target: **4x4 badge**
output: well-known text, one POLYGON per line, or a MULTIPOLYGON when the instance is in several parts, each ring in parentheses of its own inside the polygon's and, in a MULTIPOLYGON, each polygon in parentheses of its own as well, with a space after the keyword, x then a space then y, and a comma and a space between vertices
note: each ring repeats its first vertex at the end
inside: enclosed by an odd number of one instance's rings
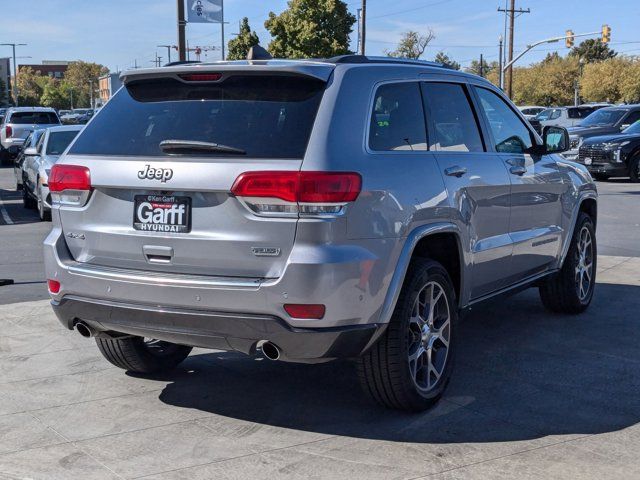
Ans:
POLYGON ((138 172, 138 178, 141 179, 159 180, 164 183, 172 178, 173 174, 173 170, 168 168, 155 168, 147 164, 144 169, 138 172))
POLYGON ((279 256, 281 251, 280 248, 270 247, 252 247, 251 249, 255 256, 279 256))

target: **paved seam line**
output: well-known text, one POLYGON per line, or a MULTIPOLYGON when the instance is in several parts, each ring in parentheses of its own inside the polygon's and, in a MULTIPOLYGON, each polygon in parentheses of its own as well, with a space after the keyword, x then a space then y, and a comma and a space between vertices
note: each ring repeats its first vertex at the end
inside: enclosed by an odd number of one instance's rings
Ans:
POLYGON ((492 458, 458 466, 437 472, 418 477, 414 477, 406 480, 419 480, 438 475, 478 465, 505 458, 546 448, 569 443, 596 435, 597 434, 588 434, 572 439, 565 440, 542 446, 535 447, 492 458))
MULTIPOLYGON (((282 450, 291 449, 300 446, 302 446, 316 443, 338 437, 336 436, 330 436, 332 437, 305 442, 299 444, 265 450, 263 451, 250 453, 224 459, 220 459, 209 462, 189 466, 180 468, 172 469, 160 472, 156 472, 135 477, 131 477, 131 480, 134 480, 144 478, 151 476, 167 474, 168 473, 211 465, 253 456, 257 456, 282 450)), ((199 424, 206 428, 208 428, 205 425, 199 424)))
POLYGON ((14 223, 4 205, 4 202, 2 198, 0 198, 0 212, 4 220, 7 225, 10 225, 15 224, 14 223))

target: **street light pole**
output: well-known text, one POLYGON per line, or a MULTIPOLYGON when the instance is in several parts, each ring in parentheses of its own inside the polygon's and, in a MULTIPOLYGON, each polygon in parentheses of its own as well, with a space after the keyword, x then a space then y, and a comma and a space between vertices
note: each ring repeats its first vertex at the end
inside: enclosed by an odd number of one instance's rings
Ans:
POLYGON ((25 46, 28 44, 21 43, 15 44, 17 43, 3 43, 2 46, 12 46, 13 56, 14 82, 16 84, 11 86, 13 91, 15 106, 18 106, 18 85, 17 87, 18 73, 16 63, 16 46, 25 46))
POLYGON ((179 61, 183 62, 186 61, 186 51, 185 30, 186 24, 185 15, 184 0, 177 0, 177 15, 178 19, 177 23, 178 29, 178 43, 179 61))
POLYGON ((167 55, 168 61, 168 63, 171 63, 171 49, 174 47, 171 45, 157 45, 158 48, 165 48, 167 49, 168 57, 167 55))
POLYGON ((360 38, 361 46, 361 51, 359 52, 361 55, 365 55, 366 45, 366 0, 362 0, 361 13, 360 38))
POLYGON ((500 35, 499 40, 499 80, 498 84, 501 89, 504 89, 504 82, 502 69, 503 61, 503 39, 502 35, 500 35))

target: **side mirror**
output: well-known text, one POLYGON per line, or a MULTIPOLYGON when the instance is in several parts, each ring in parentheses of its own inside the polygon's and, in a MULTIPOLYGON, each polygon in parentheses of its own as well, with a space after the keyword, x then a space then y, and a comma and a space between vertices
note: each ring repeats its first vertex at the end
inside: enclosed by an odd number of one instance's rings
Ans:
POLYGON ((27 156, 36 156, 39 154, 36 148, 37 147, 29 147, 24 151, 24 155, 27 156))
POLYGON ((558 126, 545 126, 542 133, 544 153, 547 154, 564 152, 570 149, 570 143, 569 134, 566 128, 558 126))

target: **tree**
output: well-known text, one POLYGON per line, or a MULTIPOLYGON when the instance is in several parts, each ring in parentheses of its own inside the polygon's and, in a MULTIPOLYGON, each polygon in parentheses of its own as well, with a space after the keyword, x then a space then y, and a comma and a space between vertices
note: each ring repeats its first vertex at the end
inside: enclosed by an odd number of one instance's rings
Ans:
POLYGON ((513 100, 517 104, 527 104, 548 106, 553 105, 565 105, 572 104, 574 99, 574 86, 579 77, 579 66, 577 57, 569 56, 565 58, 551 58, 528 67, 514 68, 513 100))
POLYGON ((346 3, 341 0, 289 0, 287 9, 278 15, 270 11, 265 27, 272 37, 268 49, 272 56, 279 58, 326 58, 350 53, 349 48, 349 37, 356 19, 348 10, 346 3))
POLYGON ((414 31, 408 31, 404 33, 395 51, 385 51, 386 54, 391 57, 395 57, 413 59, 419 59, 426 49, 428 45, 435 37, 433 32, 430 28, 427 33, 428 34, 422 35, 414 31))
POLYGON ((640 71, 640 62, 627 57, 618 57, 599 62, 585 65, 580 83, 582 96, 590 101, 598 101, 619 102, 623 101, 632 102, 638 100, 640 89, 640 77, 637 76, 640 71))
POLYGON ((570 51, 570 55, 583 59, 584 62, 591 63, 606 60, 614 57, 618 54, 606 44, 602 43, 601 39, 586 39, 570 51))
POLYGON ((48 82, 44 86, 43 92, 39 103, 43 106, 51 107, 57 109, 67 109, 71 107, 70 100, 71 102, 71 87, 67 81, 50 78, 48 78, 48 82))
POLYGON ((30 67, 24 67, 19 70, 16 84, 17 84, 19 99, 19 104, 22 106, 36 106, 40 104, 40 99, 44 90, 44 86, 48 79, 47 77, 42 77, 30 67))
MULTIPOLYGON (((102 65, 94 63, 81 61, 75 61, 70 63, 65 74, 65 82, 73 89, 74 103, 75 106, 89 106, 91 94, 90 95, 91 81, 95 91, 98 87, 98 78, 102 75, 106 74, 110 71, 102 65)), ((94 99, 96 94, 94 92, 94 99)))
POLYGON ((460 70, 460 64, 451 58, 446 54, 442 50, 435 55, 434 61, 454 70, 460 70))
POLYGON ((247 55, 251 47, 259 44, 259 36, 250 28, 248 18, 244 17, 240 26, 240 31, 238 35, 228 42, 228 51, 227 60, 242 60, 247 58, 247 55))
POLYGON ((7 100, 6 89, 6 84, 4 80, 0 78, 0 106, 5 105, 8 99, 7 100))

